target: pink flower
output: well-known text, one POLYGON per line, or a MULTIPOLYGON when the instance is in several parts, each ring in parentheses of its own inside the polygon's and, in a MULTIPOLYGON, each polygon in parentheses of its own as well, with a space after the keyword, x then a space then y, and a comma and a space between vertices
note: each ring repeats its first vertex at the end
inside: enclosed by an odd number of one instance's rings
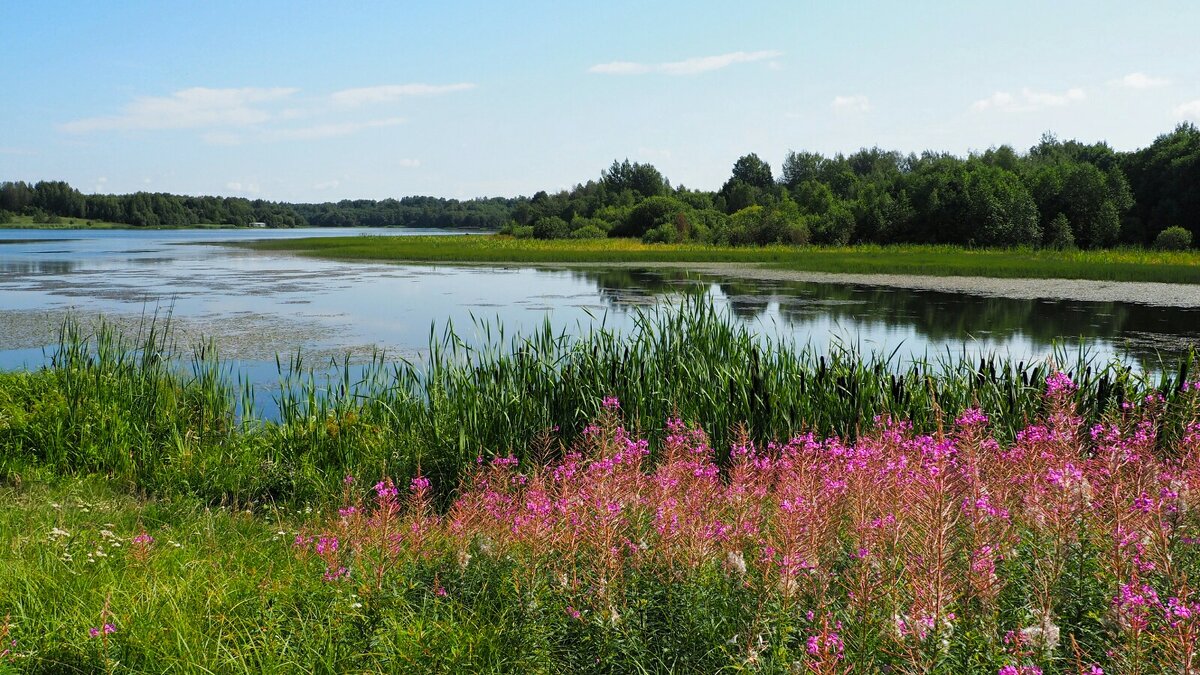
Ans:
POLYGON ((148 534, 143 532, 143 533, 136 535, 132 540, 133 544, 144 545, 148 545, 154 543, 154 538, 148 534))
POLYGON ((1067 395, 1076 391, 1077 387, 1068 375, 1059 370, 1048 377, 1046 382, 1047 386, 1047 394, 1050 396, 1055 396, 1060 394, 1067 395))
POLYGON ((620 406, 620 402, 618 398, 614 396, 607 396, 603 398, 602 405, 606 410, 613 410, 611 411, 619 410, 620 406))

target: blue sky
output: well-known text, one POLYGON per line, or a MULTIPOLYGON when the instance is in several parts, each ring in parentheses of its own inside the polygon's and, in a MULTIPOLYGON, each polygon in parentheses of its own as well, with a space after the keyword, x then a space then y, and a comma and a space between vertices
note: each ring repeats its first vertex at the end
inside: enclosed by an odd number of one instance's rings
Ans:
POLYGON ((754 151, 777 168, 789 149, 847 153, 864 146, 960 152, 1006 143, 1026 150, 1047 129, 1069 139, 1105 140, 1121 150, 1144 146, 1182 120, 1200 120, 1200 3, 1188 2, 768 2, 610 2, 547 2, 341 3, 237 2, 7 3, 0 29, 4 65, 0 69, 0 179, 64 179, 86 192, 160 191, 312 201, 428 194, 451 197, 528 194, 592 179, 616 157, 654 163, 676 184, 715 190, 740 155, 754 151))

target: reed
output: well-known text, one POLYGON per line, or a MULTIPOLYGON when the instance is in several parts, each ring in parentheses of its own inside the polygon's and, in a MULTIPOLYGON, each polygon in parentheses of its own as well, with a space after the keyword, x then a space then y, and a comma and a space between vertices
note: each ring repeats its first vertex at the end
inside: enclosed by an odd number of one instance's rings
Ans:
POLYGON ((1062 369, 1079 385, 1075 395, 1082 417, 1090 424, 1126 403, 1156 392, 1167 401, 1159 436, 1167 443, 1180 434, 1181 420, 1175 413, 1181 385, 1193 369, 1191 356, 1152 372, 1136 371, 1119 362, 1098 363, 1085 349, 1060 348, 1046 361, 1026 363, 991 357, 973 361, 948 352, 912 361, 842 345, 826 353, 761 334, 703 300, 688 297, 675 306, 639 310, 631 330, 617 331, 600 324, 557 332, 547 323, 522 335, 507 335, 503 326, 478 319, 466 335, 451 325, 430 333, 428 353, 421 361, 391 360, 381 353, 364 362, 309 363, 301 354, 277 359, 279 382, 268 404, 208 343, 184 352, 171 339, 169 317, 151 317, 137 335, 124 336, 103 325, 89 336, 68 320, 49 366, 38 372, 0 375, 0 470, 7 476, 101 472, 149 492, 195 494, 214 503, 258 503, 336 494, 341 475, 410 477, 421 471, 441 486, 452 486, 477 457, 525 456, 539 447, 573 444, 596 415, 605 396, 619 397, 631 427, 646 437, 655 456, 661 449, 668 419, 679 418, 706 428, 716 448, 728 448, 737 437, 759 442, 807 432, 853 440, 882 413, 903 418, 921 432, 936 432, 966 408, 986 409, 999 439, 1010 439, 1038 412, 1048 373, 1062 369))

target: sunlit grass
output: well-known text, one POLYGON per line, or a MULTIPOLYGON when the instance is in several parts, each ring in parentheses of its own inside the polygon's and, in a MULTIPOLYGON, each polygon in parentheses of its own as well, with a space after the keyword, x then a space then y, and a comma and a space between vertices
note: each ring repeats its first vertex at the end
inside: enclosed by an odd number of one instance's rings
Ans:
POLYGON ((304 255, 348 260, 484 263, 757 263, 785 269, 819 272, 1020 278, 1048 278, 1200 283, 1200 251, 1165 252, 1128 248, 1092 251, 1054 251, 1035 249, 995 250, 940 246, 903 246, 797 247, 780 246, 754 247, 725 247, 696 244, 647 244, 631 239, 567 240, 516 239, 499 235, 474 235, 453 237, 326 237, 252 242, 244 245, 260 250, 297 252, 304 255))

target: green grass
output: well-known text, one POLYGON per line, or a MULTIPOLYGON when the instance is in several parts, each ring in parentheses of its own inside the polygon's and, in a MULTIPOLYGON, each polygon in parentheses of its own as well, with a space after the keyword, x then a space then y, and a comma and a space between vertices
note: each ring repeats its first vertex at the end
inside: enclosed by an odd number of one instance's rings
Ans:
POLYGON ((1193 377, 1189 359, 1147 377, 1118 362, 1095 363, 1083 352, 1058 351, 1052 364, 985 359, 975 363, 949 353, 911 364, 888 355, 838 348, 826 353, 771 341, 702 301, 688 299, 681 308, 644 310, 625 335, 602 327, 557 333, 547 324, 524 335, 506 336, 502 326, 479 322, 469 342, 450 326, 430 336, 428 356, 417 364, 378 357, 364 366, 316 364, 316 373, 300 358, 279 362, 278 419, 264 419, 253 411, 252 399, 209 344, 190 353, 171 343, 168 326, 150 325, 138 336, 123 336, 103 325, 96 335, 85 335, 68 322, 50 367, 34 372, 0 373, 0 481, 102 472, 142 493, 190 495, 211 504, 248 505, 304 501, 340 493, 340 477, 351 471, 368 480, 390 475, 405 480, 419 469, 447 490, 476 458, 525 453, 543 443, 573 442, 596 415, 605 396, 619 396, 631 424, 657 445, 669 418, 677 416, 706 428, 721 451, 742 432, 760 442, 805 431, 851 438, 878 413, 902 415, 922 431, 934 431, 964 408, 977 404, 987 408, 1000 437, 1009 437, 1040 409, 1044 379, 1054 366, 1066 369, 1080 385, 1080 408, 1090 422, 1153 389, 1174 398, 1179 383, 1193 377))
POLYGON ((234 226, 221 224, 210 224, 206 223, 186 226, 142 227, 121 223, 80 218, 61 218, 55 223, 35 223, 33 216, 21 215, 15 215, 8 223, 0 223, 0 229, 94 229, 98 230, 113 229, 149 230, 166 229, 228 229, 234 226))
POLYGON ((1200 283, 1200 252, 1161 252, 1136 249, 1119 249, 1095 251, 1001 250, 941 246, 761 247, 725 247, 696 244, 646 244, 630 239, 579 240, 520 240, 498 235, 446 237, 380 237, 372 236, 313 238, 252 242, 244 245, 264 251, 290 251, 310 256, 347 260, 477 263, 739 263, 762 264, 784 269, 816 272, 1024 278, 1049 278, 1200 283))
MULTIPOLYGON (((469 567, 450 554, 397 567, 387 586, 324 583, 322 560, 297 555, 291 544, 297 533, 320 533, 351 472, 362 490, 387 475, 403 486, 420 469, 447 498, 476 456, 546 457, 576 441, 599 414, 602 396, 618 395, 624 422, 660 448, 666 418, 677 416, 708 429, 719 452, 744 433, 759 442, 805 431, 852 438, 878 414, 896 414, 922 432, 948 428, 963 407, 980 405, 1001 441, 1044 413, 1044 381, 1054 365, 946 358, 911 365, 849 350, 821 354, 767 341, 708 305, 687 299, 681 309, 646 311, 630 335, 596 329, 572 336, 543 329, 508 338, 499 326, 477 325, 480 342, 469 344, 450 328, 430 336, 430 356, 420 364, 378 360, 364 369, 336 368, 333 376, 311 375, 300 358, 281 363, 280 420, 263 420, 246 404, 245 391, 208 345, 188 357, 171 342, 169 325, 151 324, 134 337, 103 328, 89 336, 68 322, 49 368, 0 376, 0 638, 16 640, 16 660, 0 654, 0 673, 185 672, 715 672, 722 667, 783 673, 803 647, 799 610, 767 610, 716 562, 669 584, 654 576, 631 578, 622 622, 595 611, 583 623, 570 618, 558 579, 535 578, 512 559, 484 555, 479 541, 469 567), (739 660, 744 650, 728 636, 758 627, 757 616, 773 617, 767 638, 792 649, 765 653, 755 668, 739 660), (155 538, 150 549, 137 554, 132 539, 143 532, 155 538), (87 630, 109 622, 116 628, 108 637, 90 637, 87 630)), ((1075 401, 1087 423, 1120 417, 1121 404, 1158 390, 1166 397, 1157 421, 1162 448, 1174 447, 1194 399, 1180 393, 1180 383, 1196 379, 1190 358, 1163 375, 1139 376, 1121 364, 1092 363, 1085 355, 1059 352, 1055 359, 1081 385, 1075 401)), ((977 672, 951 663, 937 672, 977 672)), ((970 630, 953 636, 973 645, 970 630)))

